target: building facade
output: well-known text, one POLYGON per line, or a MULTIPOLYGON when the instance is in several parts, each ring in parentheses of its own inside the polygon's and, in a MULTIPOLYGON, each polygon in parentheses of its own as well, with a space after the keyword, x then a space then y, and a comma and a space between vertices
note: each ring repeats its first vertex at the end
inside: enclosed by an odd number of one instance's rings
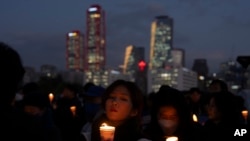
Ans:
POLYGON ((177 48, 175 48, 171 50, 171 54, 173 59, 173 67, 177 68, 184 67, 185 67, 185 51, 183 49, 177 48))
POLYGON ((150 49, 150 57, 149 68, 150 70, 155 69, 161 69, 169 66, 172 62, 171 50, 173 45, 173 19, 167 16, 157 16, 153 22, 152 21, 151 30, 150 49))
POLYGON ((175 88, 179 90, 184 91, 188 90, 193 87, 197 87, 197 73, 191 70, 181 67, 183 68, 175 68, 167 70, 165 69, 158 70, 157 73, 148 73, 148 92, 157 92, 162 85, 167 85, 171 87, 175 88))
POLYGON ((84 37, 82 33, 81 35, 81 32, 77 30, 67 33, 66 38, 66 66, 67 70, 76 71, 83 71, 84 69, 84 37))
POLYGON ((105 24, 105 13, 101 6, 99 5, 91 5, 87 10, 86 14, 87 19, 86 20, 86 58, 85 71, 92 71, 90 72, 103 70, 105 69, 106 61, 106 51, 105 24))

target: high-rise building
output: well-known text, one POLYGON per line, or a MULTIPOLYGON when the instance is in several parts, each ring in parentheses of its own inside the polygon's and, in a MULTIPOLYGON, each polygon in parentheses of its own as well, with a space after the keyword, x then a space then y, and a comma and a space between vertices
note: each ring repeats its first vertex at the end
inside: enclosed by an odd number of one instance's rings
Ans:
POLYGON ((84 67, 84 38, 83 34, 80 33, 80 31, 76 31, 78 30, 67 33, 66 38, 66 67, 68 70, 79 71, 83 71, 84 67))
POLYGON ((85 71, 92 71, 90 72, 103 70, 105 69, 106 57, 106 50, 105 43, 106 45, 105 32, 105 15, 104 11, 100 5, 92 5, 87 9, 86 16, 87 17, 86 24, 86 61, 85 68, 84 66, 85 71))
POLYGON ((156 69, 168 67, 172 62, 171 51, 173 44, 173 19, 167 16, 157 16, 153 22, 151 26, 151 32, 150 51, 150 60, 149 69, 156 69))
POLYGON ((207 81, 209 70, 207 63, 207 60, 202 58, 198 59, 195 59, 192 67, 192 70, 197 73, 198 86, 201 90, 205 90, 207 86, 207 81))
POLYGON ((123 73, 128 74, 134 74, 138 69, 138 63, 143 60, 145 59, 144 56, 144 52, 145 52, 143 47, 138 47, 131 45, 130 45, 126 47, 125 56, 124 60, 123 73))
POLYGON ((127 75, 131 78, 130 81, 132 81, 136 83, 145 94, 146 94, 147 90, 147 65, 145 61, 144 54, 145 50, 143 47, 139 47, 131 45, 130 45, 126 48, 125 55, 123 69, 123 73, 127 75))
POLYGON ((207 64, 207 60, 202 58, 198 59, 195 59, 193 64, 192 69, 193 71, 197 72, 198 76, 202 76, 207 77, 209 72, 209 69, 207 64))
POLYGON ((178 48, 174 48, 173 50, 172 48, 171 54, 173 58, 173 66, 176 68, 185 67, 185 51, 182 49, 178 48))
POLYGON ((161 69, 156 72, 158 73, 149 73, 148 76, 148 92, 157 92, 162 85, 167 85, 171 87, 175 88, 182 91, 186 91, 193 87, 197 87, 197 73, 193 71, 183 67, 179 68, 177 68, 166 70, 161 69))

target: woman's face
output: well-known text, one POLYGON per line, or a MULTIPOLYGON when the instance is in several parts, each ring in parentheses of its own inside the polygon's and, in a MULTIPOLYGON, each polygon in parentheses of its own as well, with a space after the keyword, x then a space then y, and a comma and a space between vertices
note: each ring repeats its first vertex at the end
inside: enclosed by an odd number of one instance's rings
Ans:
POLYGON ((161 127, 164 128, 176 128, 178 125, 179 121, 179 117, 177 111, 174 107, 170 106, 164 106, 160 108, 158 114, 158 121, 161 127))
POLYGON ((214 98, 211 98, 211 99, 208 106, 208 118, 214 120, 215 120, 219 118, 219 113, 216 106, 214 98))
POLYGON ((105 107, 106 114, 109 120, 115 122, 121 122, 132 116, 134 116, 138 113, 134 110, 133 111, 133 106, 131 100, 131 98, 129 92, 126 88, 127 87, 121 86, 119 86, 114 89, 114 91, 108 96, 110 97, 106 100, 105 107))

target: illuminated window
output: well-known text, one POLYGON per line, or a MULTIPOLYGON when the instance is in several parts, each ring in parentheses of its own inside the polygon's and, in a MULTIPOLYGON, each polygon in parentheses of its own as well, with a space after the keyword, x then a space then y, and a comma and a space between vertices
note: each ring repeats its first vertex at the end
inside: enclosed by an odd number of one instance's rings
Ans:
POLYGON ((94 13, 96 14, 91 14, 90 17, 93 18, 100 18, 100 14, 98 14, 94 13))

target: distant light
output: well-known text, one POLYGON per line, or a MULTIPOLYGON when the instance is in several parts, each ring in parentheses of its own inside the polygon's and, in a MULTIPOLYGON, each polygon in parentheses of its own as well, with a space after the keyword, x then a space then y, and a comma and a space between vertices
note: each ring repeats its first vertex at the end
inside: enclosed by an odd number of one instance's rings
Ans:
POLYGON ((74 33, 68 33, 69 38, 70 37, 77 36, 77 33, 73 32, 74 33))
POLYGON ((213 73, 212 76, 215 77, 218 75, 215 73, 213 73))
POLYGON ((92 7, 88 9, 89 12, 93 12, 98 10, 97 9, 96 7, 92 7))
POLYGON ((183 71, 188 72, 190 70, 186 68, 182 68, 183 71))
POLYGON ((146 66, 146 63, 144 61, 140 61, 138 64, 139 69, 140 71, 144 71, 146 66))
POLYGON ((111 70, 111 74, 120 74, 120 72, 119 71, 111 70))
POLYGON ((203 76, 199 76, 199 80, 204 80, 206 78, 203 76))
POLYGON ((239 89, 239 86, 238 85, 235 85, 231 86, 231 89, 239 89))
POLYGON ((171 75, 168 73, 163 73, 162 72, 161 77, 169 77, 171 75))
POLYGON ((90 17, 93 18, 100 18, 100 14, 91 14, 90 17))

